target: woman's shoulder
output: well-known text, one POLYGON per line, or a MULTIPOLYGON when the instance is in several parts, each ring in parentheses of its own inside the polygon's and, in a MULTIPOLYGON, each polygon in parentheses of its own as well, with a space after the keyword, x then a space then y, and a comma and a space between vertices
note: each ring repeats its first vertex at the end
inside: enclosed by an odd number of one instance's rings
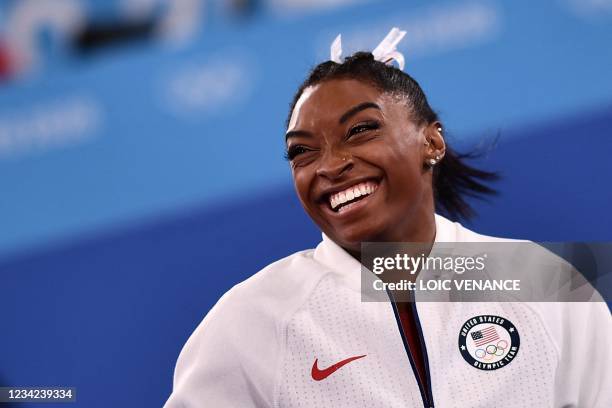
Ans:
POLYGON ((230 314, 237 318, 248 316, 278 321, 284 319, 303 304, 321 279, 331 272, 314 259, 314 249, 307 249, 292 254, 269 264, 245 280, 237 284, 225 293, 208 315, 214 316, 230 314))
POLYGON ((206 328, 214 326, 216 332, 222 332, 230 330, 226 322, 232 322, 231 327, 239 327, 252 335, 262 331, 269 333, 274 331, 278 324, 285 320, 304 303, 317 284, 328 272, 313 259, 313 249, 306 249, 295 253, 271 263, 247 279, 230 288, 217 302, 208 313, 192 337, 198 337, 202 335, 206 328))
POLYGON ((226 406, 228 395, 223 393, 224 387, 215 386, 221 373, 224 382, 233 386, 232 400, 251 401, 252 393, 251 382, 266 396, 273 395, 275 374, 272 370, 276 367, 282 349, 286 322, 305 300, 310 290, 325 273, 313 260, 313 250, 303 250, 272 263, 226 292, 208 313, 192 334, 181 351, 175 370, 173 402, 188 405, 185 401, 208 400, 219 406, 226 406))
POLYGON ((292 254, 269 264, 245 280, 236 285, 234 289, 253 298, 276 296, 290 293, 295 297, 302 293, 307 292, 312 285, 315 285, 318 280, 329 272, 329 271, 314 259, 314 249, 306 249, 292 254))

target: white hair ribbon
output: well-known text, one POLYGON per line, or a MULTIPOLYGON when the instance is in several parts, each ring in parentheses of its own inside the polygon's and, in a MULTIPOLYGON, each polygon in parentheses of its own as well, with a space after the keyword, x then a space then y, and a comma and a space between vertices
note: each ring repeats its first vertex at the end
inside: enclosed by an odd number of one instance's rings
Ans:
POLYGON ((332 43, 330 49, 330 60, 339 64, 343 63, 342 62, 341 58, 342 50, 341 38, 341 34, 338 34, 338 35, 332 43))
MULTIPOLYGON (((395 60, 398 64, 399 69, 403 70, 405 61, 403 54, 396 50, 397 45, 405 35, 407 31, 402 31, 398 28, 394 27, 372 52, 375 60, 388 64, 395 60)), ((341 35, 339 34, 332 43, 330 49, 330 60, 337 63, 342 63, 341 56, 342 52, 341 35)))
POLYGON ((372 52, 375 59, 385 63, 389 63, 394 60, 398 61, 399 69, 403 71, 404 63, 404 58, 402 54, 396 50, 397 45, 405 35, 407 31, 402 31, 395 27, 394 27, 372 52))

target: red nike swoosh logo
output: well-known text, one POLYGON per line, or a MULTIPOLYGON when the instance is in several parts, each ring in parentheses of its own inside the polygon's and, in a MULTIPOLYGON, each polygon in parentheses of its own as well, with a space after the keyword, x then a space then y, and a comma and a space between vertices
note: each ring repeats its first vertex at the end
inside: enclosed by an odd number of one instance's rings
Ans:
POLYGON ((336 363, 329 367, 321 370, 317 367, 318 361, 318 357, 314 362, 311 372, 312 378, 316 381, 320 381, 326 378, 333 373, 339 369, 343 366, 355 360, 365 357, 367 355, 357 356, 351 357, 336 363))

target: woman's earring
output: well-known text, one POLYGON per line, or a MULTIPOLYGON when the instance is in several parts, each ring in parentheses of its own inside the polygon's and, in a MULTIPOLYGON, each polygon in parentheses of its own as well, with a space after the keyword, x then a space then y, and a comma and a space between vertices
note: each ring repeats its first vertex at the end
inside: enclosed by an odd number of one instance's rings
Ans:
POLYGON ((437 162, 441 159, 440 155, 436 155, 435 158, 429 159, 429 163, 432 167, 437 164, 437 162))

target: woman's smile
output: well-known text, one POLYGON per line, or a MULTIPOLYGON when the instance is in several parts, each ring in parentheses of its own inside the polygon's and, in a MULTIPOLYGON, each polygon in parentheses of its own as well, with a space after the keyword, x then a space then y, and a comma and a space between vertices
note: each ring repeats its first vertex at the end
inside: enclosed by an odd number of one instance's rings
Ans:
POLYGON ((340 213, 343 213, 356 204, 356 203, 365 199, 374 193, 378 187, 378 183, 374 181, 368 181, 366 182, 360 182, 339 192, 330 194, 328 200, 333 211, 340 213))
POLYGON ((379 186, 379 182, 374 179, 368 179, 370 180, 345 183, 351 185, 347 188, 341 187, 332 189, 338 192, 327 193, 323 196, 327 197, 321 206, 329 217, 336 219, 343 220, 356 215, 362 217, 368 215, 363 211, 368 209, 371 202, 375 199, 379 186))

